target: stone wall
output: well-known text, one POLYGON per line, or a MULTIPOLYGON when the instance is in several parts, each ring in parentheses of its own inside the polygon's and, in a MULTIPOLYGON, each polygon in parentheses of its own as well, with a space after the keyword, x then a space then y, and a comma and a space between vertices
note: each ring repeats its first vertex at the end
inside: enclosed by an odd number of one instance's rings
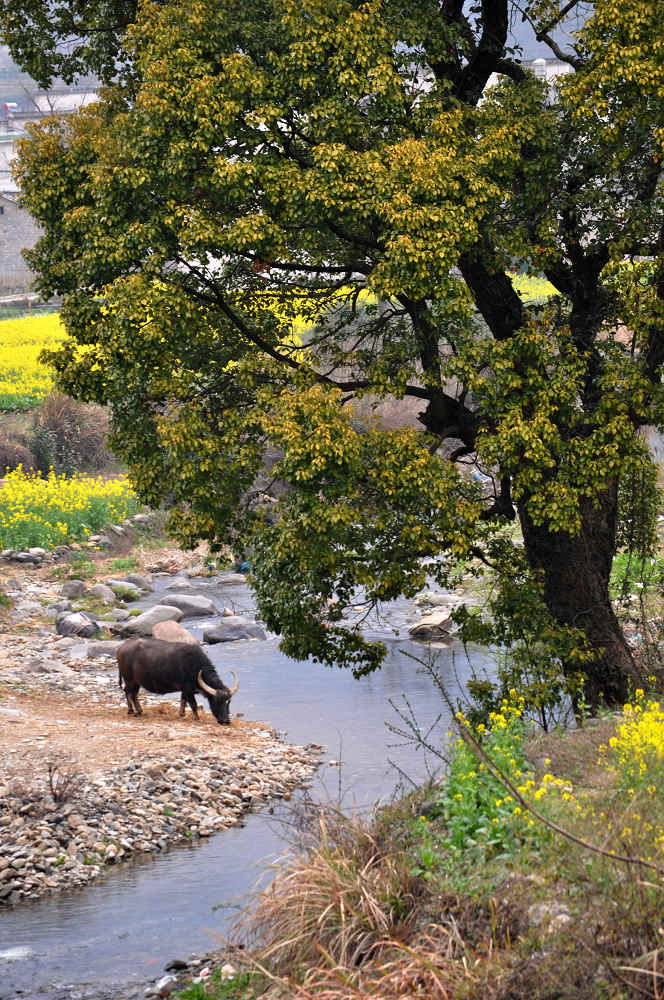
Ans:
POLYGON ((18 294, 30 291, 34 280, 34 276, 22 256, 21 251, 34 245, 39 235, 39 229, 25 209, 18 208, 14 196, 0 193, 0 296, 18 294))

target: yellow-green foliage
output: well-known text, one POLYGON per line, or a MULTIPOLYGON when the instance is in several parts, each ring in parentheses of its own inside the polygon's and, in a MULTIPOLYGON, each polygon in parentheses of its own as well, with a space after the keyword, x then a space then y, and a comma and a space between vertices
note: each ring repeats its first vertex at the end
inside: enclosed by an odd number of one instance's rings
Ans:
POLYGON ((30 546, 41 546, 48 548, 75 540, 85 540, 94 532, 113 522, 119 521, 138 509, 139 505, 126 477, 105 480, 101 477, 77 476, 69 478, 51 473, 46 480, 19 468, 5 476, 4 486, 0 491, 0 548, 24 548, 30 546))
MULTIPOLYGON (((513 691, 497 712, 491 713, 489 725, 473 727, 474 734, 490 762, 510 781, 510 788, 460 738, 455 744, 439 812, 445 820, 444 835, 438 835, 429 866, 422 865, 422 852, 418 858, 423 869, 447 859, 456 867, 459 855, 479 854, 487 859, 502 852, 516 857, 524 850, 544 850, 552 835, 531 809, 555 819, 560 826, 586 841, 614 853, 643 859, 647 864, 661 866, 664 852, 664 818, 660 778, 664 752, 664 711, 658 701, 647 699, 642 690, 637 690, 631 703, 624 704, 623 716, 608 744, 600 747, 599 759, 600 777, 588 791, 550 773, 537 777, 530 769, 524 753, 523 699, 513 691), (606 790, 598 797, 596 784, 606 790)), ((460 713, 457 721, 470 732, 471 726, 460 713)), ((593 855, 601 869, 603 858, 593 855)), ((426 821, 420 820, 422 834, 426 821)))
POLYGON ((37 360, 43 348, 53 348, 64 339, 65 333, 58 314, 45 315, 0 321, 0 410, 26 410, 38 404, 51 390, 52 376, 48 369, 37 360))

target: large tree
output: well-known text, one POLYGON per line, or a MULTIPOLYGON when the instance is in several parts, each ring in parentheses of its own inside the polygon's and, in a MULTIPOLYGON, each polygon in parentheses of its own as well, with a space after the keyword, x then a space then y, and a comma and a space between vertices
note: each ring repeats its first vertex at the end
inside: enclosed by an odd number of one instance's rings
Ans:
POLYGON ((524 3, 524 14, 576 71, 553 90, 525 69, 508 45, 512 0, 484 0, 471 8, 457 0, 198 0, 189 4, 143 2, 122 39, 122 73, 94 105, 69 118, 41 123, 22 147, 18 174, 26 204, 45 230, 30 258, 43 295, 61 294, 69 340, 53 358, 63 389, 111 405, 116 447, 128 461, 141 495, 152 504, 167 502, 179 538, 246 547, 262 614, 289 653, 369 669, 380 663, 381 647, 366 642, 341 616, 360 588, 371 603, 418 591, 428 574, 444 584, 455 559, 472 558, 492 572, 495 586, 489 622, 469 612, 465 633, 516 645, 545 637, 565 676, 583 673, 587 702, 621 701, 638 673, 611 606, 608 583, 615 548, 619 483, 647 463, 638 428, 662 420, 664 218, 661 175, 662 75, 650 39, 664 28, 660 4, 602 0, 570 53, 563 53, 549 37, 558 20, 579 3, 524 3), (523 301, 513 271, 544 274, 555 292, 547 301, 523 301), (653 71, 639 92, 634 23, 653 71), (466 474, 475 462, 493 477, 490 492, 466 474), (518 518, 523 544, 509 528, 518 518))

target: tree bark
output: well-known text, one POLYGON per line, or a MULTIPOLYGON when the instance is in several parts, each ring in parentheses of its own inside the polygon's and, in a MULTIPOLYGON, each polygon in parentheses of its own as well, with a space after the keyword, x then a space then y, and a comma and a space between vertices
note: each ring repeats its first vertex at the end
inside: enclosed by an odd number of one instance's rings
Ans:
MULTIPOLYGON (((540 572, 544 583, 544 601, 557 622, 580 629, 585 635, 596 655, 594 660, 583 665, 585 702, 594 711, 603 704, 620 706, 629 698, 631 688, 639 686, 642 680, 612 607, 609 591, 609 581, 614 551, 617 509, 617 483, 600 495, 597 508, 591 500, 582 500, 580 532, 575 536, 562 532, 551 532, 544 526, 535 526, 522 505, 519 512, 526 552, 531 568, 540 572)), ((563 663, 563 670, 567 676, 579 673, 579 664, 563 663)))

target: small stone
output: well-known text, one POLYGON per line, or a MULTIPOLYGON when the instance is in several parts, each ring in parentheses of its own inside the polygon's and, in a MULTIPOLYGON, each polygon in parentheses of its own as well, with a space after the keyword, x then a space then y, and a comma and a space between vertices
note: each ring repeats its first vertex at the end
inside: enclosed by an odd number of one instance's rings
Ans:
POLYGON ((87 593, 87 588, 85 582, 81 580, 75 579, 67 581, 62 585, 61 592, 62 596, 66 598, 79 598, 83 596, 87 593))
POLYGON ((170 961, 165 967, 165 971, 181 971, 189 967, 186 961, 176 958, 170 961))

